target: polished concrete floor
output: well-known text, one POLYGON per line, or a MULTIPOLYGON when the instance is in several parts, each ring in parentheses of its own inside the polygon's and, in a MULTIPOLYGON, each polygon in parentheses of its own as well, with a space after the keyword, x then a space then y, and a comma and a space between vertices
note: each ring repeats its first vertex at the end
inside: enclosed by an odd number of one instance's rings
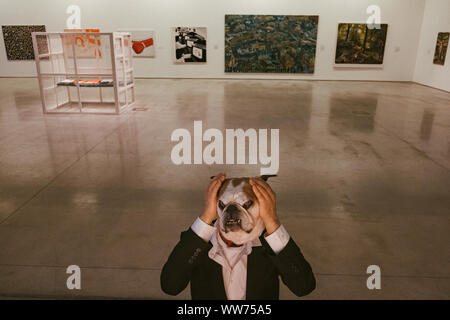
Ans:
MULTIPOLYGON (((310 261, 318 281, 317 289, 307 299, 413 299, 450 299, 450 93, 410 83, 313 81, 161 80, 137 80, 137 106, 147 110, 129 112, 119 116, 95 115, 42 115, 38 87, 36 79, 0 79, 0 297, 72 297, 171 298, 160 291, 159 280, 160 270, 182 231, 190 225, 203 207, 203 192, 211 175, 225 170, 230 176, 258 175, 259 165, 174 165, 170 159, 172 130, 187 127, 192 133, 194 120, 202 120, 205 128, 280 128, 280 168, 278 178, 271 180, 278 197, 278 211, 282 222, 310 261), (66 267, 73 264, 82 267, 82 291, 69 291, 66 287, 66 267), (366 268, 370 265, 380 265, 382 290, 368 290, 366 268)), ((281 298, 295 298, 282 284, 281 298)), ((176 298, 189 298, 187 290, 176 298)))

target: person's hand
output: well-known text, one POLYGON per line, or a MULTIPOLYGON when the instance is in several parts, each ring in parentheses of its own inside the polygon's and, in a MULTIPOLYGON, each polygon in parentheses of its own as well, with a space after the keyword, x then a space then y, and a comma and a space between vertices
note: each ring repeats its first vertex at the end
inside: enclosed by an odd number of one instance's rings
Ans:
POLYGON ((274 192, 268 184, 264 180, 259 177, 250 179, 250 184, 258 200, 259 208, 259 214, 265 225, 266 229, 267 235, 269 235, 276 231, 280 226, 280 222, 277 215, 276 210, 276 196, 274 192))
POLYGON ((220 173, 213 178, 210 183, 206 191, 205 208, 203 212, 200 216, 201 220, 206 223, 211 224, 217 215, 217 194, 226 176, 225 173, 220 173))

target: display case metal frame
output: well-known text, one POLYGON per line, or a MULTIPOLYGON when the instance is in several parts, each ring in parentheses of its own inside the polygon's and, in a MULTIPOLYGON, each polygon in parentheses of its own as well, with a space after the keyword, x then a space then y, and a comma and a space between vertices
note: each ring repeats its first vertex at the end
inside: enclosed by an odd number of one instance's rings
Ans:
POLYGON ((101 32, 33 32, 32 36, 37 73, 42 101, 43 112, 47 114, 52 113, 78 113, 101 114, 119 114, 135 103, 135 88, 132 53, 132 42, 130 33, 118 32, 107 33, 101 32), (100 42, 102 51, 109 50, 109 55, 97 53, 87 58, 78 56, 76 41, 77 36, 103 40, 98 42, 100 52, 100 42), (112 84, 107 87, 103 86, 96 86, 82 87, 83 79, 93 79, 103 81, 112 80, 112 84), (85 100, 83 96, 82 90, 88 90, 90 96, 95 95, 95 99, 85 100), (113 91, 109 100, 105 99, 104 92, 110 87, 113 91), (60 85, 62 80, 69 81, 70 85, 64 88, 60 85), (61 89, 66 91, 61 99, 61 89), (45 85, 46 81, 50 83, 49 87, 45 85), (92 93, 98 89, 98 95, 92 93), (42 48, 47 49, 42 52, 42 48))

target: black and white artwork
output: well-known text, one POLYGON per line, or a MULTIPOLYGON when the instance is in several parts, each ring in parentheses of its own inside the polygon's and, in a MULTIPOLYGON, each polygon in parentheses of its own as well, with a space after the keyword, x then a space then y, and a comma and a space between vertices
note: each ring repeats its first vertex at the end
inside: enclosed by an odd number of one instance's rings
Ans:
POLYGON ((202 63, 206 62, 207 48, 206 44, 207 36, 207 32, 206 27, 175 27, 171 29, 174 42, 174 62, 183 64, 184 63, 202 63))

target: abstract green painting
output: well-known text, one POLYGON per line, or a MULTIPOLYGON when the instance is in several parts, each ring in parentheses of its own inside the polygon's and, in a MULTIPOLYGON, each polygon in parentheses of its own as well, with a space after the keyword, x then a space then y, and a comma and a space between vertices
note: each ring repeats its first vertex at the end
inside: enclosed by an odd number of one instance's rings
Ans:
POLYGON ((313 73, 314 69, 318 24, 318 16, 278 15, 225 15, 225 72, 260 73, 313 73))
POLYGON ((335 59, 335 64, 376 64, 380 65, 383 63, 384 51, 386 42, 387 28, 387 24, 380 24, 378 28, 369 28, 369 25, 362 23, 339 23, 338 28, 337 43, 335 59))

